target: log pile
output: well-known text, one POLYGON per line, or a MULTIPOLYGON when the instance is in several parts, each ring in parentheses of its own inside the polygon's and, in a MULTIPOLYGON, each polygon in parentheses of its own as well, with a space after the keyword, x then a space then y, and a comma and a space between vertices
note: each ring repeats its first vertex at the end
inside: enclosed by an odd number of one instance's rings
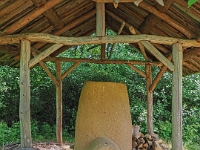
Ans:
POLYGON ((132 134, 133 132, 132 139, 132 150, 168 150, 167 148, 162 145, 162 139, 159 139, 157 134, 152 135, 148 134, 144 135, 143 133, 139 132, 140 128, 139 126, 133 126, 132 134))

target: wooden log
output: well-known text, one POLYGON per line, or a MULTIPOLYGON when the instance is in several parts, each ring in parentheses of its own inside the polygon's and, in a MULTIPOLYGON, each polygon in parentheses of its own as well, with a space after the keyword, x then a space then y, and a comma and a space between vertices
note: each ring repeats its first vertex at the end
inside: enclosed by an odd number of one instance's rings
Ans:
POLYGON ((146 77, 147 75, 146 82, 147 98, 147 114, 148 130, 148 134, 152 135, 153 133, 154 135, 153 126, 153 93, 149 91, 151 90, 149 90, 151 83, 152 85, 152 74, 151 67, 150 65, 146 65, 146 77))
POLYGON ((132 136, 136 136, 139 132, 140 128, 140 126, 134 125, 132 125, 132 136))
MULTIPOLYGON (((154 26, 160 21, 161 21, 161 19, 153 14, 151 12, 146 18, 144 22, 140 25, 140 30, 143 31, 141 32, 146 34, 149 33, 154 26)), ((158 5, 158 3, 155 7, 157 8, 157 10, 163 13, 166 13, 167 11, 174 2, 176 0, 167 0, 166 2, 165 0, 165 5, 163 6, 158 5)))
POLYGON ((59 84, 60 85, 56 85, 56 139, 58 144, 61 145, 63 144, 62 137, 62 81, 61 77, 62 73, 62 65, 61 61, 56 61, 56 77, 57 81, 59 84))
POLYGON ((21 148, 31 148, 32 146, 31 128, 30 113, 30 70, 28 66, 28 63, 30 59, 30 42, 27 40, 22 40, 21 43, 20 62, 20 95, 19 114, 20 123, 21 139, 21 148))
POLYGON ((48 56, 59 48, 63 46, 63 44, 55 44, 49 48, 41 53, 37 56, 32 59, 29 63, 29 67, 31 68, 32 67, 39 62, 48 56))
MULTIPOLYGON (((105 36, 105 3, 101 2, 97 2, 96 5, 96 36, 105 36)), ((105 58, 105 44, 101 44, 101 59, 104 60, 105 58)))
POLYGON ((105 64, 128 64, 143 65, 147 64, 157 66, 162 66, 162 64, 158 62, 143 61, 137 60, 105 60, 89 59, 85 58, 84 60, 84 58, 80 59, 76 58, 71 58, 55 57, 49 57, 47 58, 46 58, 42 61, 51 61, 56 62, 54 61, 59 60, 65 62, 85 62, 90 63, 105 64))
POLYGON ((169 70, 173 71, 174 69, 174 67, 172 63, 171 64, 171 60, 170 62, 166 57, 162 55, 163 54, 159 52, 150 42, 146 41, 141 41, 141 42, 148 51, 152 54, 161 62, 166 66, 167 66, 169 70))
POLYGON ((102 2, 97 2, 96 5, 96 36, 105 36, 105 4, 102 2))
POLYGON ((193 57, 197 57, 198 53, 200 56, 200 48, 194 48, 184 51, 183 56, 183 61, 185 61, 195 58, 193 57))
POLYGON ((194 33, 190 31, 175 20, 167 15, 168 14, 163 13, 159 11, 155 8, 147 3, 143 1, 139 6, 153 14, 163 20, 176 29, 185 35, 186 37, 191 38, 196 38, 197 35, 194 33))
MULTIPOLYGON (((64 22, 60 19, 53 8, 52 8, 50 9, 49 9, 43 13, 44 15, 54 27, 56 29, 60 29, 64 26, 64 22)), ((38 8, 45 4, 46 2, 46 0, 31 0, 38 8)))
POLYGON ((53 7, 59 3, 63 1, 64 0, 49 0, 49 1, 44 4, 44 5, 40 7, 36 10, 24 17, 15 23, 13 24, 5 30, 4 31, 5 33, 10 34, 11 34, 23 27, 33 20, 37 17, 43 13, 47 10, 53 7))
POLYGON ((172 150, 182 150, 182 68, 183 52, 182 47, 180 43, 176 43, 172 45, 173 54, 173 58, 174 68, 172 82, 172 150))
POLYGON ((20 34, 10 35, 0 36, 0 41, 1 45, 6 44, 10 44, 19 43, 21 40, 26 39, 35 42, 54 43, 66 45, 73 45, 92 44, 96 44, 115 43, 136 43, 140 41, 148 41, 152 43, 156 43, 160 44, 171 45, 175 43, 181 43, 183 47, 200 47, 200 42, 196 41, 198 40, 185 39, 168 37, 153 35, 139 34, 141 35, 122 35, 114 36, 96 37, 92 36, 80 37, 61 37, 49 34, 43 33, 29 33, 25 34, 20 34))

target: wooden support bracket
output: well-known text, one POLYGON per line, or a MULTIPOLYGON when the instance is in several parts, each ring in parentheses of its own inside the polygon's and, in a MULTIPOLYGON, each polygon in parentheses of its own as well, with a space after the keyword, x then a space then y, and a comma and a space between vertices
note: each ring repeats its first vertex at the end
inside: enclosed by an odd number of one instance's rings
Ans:
MULTIPOLYGON (((51 72, 47 67, 43 61, 40 61, 39 63, 45 71, 50 78, 53 82, 54 84, 58 86, 59 84, 54 76, 51 72)), ((35 58, 37 55, 36 51, 32 51, 32 54, 35 58)), ((32 49, 33 49, 33 48, 32 47, 32 49)))
MULTIPOLYGON (((153 92, 157 84, 161 78, 163 74, 164 74, 167 69, 167 66, 163 65, 161 69, 160 70, 160 71, 157 75, 150 87, 150 92, 153 92)), ((172 58, 172 55, 171 54, 168 58, 169 62, 172 58)))
POLYGON ((173 71, 174 70, 174 66, 171 61, 170 61, 156 49, 150 42, 146 41, 141 41, 141 42, 148 51, 152 54, 161 62, 166 66, 170 69, 169 70, 173 71))
POLYGON ((48 56, 58 49, 64 45, 62 44, 55 44, 46 50, 42 52, 37 56, 32 59, 29 63, 29 68, 33 67, 35 65, 48 56))
POLYGON ((140 70, 136 67, 130 64, 127 64, 128 66, 138 73, 145 78, 147 78, 146 74, 142 71, 140 70))
POLYGON ((62 80, 70 73, 81 63, 79 62, 77 62, 69 68, 66 72, 62 74, 61 78, 62 80))

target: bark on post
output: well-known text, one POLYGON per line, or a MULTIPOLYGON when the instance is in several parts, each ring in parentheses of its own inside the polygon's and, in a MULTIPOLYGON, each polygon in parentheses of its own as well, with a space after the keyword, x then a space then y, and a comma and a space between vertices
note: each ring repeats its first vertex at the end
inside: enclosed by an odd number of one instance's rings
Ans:
POLYGON ((151 65, 146 65, 146 82, 147 98, 147 115, 148 129, 148 133, 152 135, 154 134, 153 127, 153 94, 154 93, 150 92, 150 87, 152 83, 152 76, 151 65))
POLYGON ((176 43, 172 45, 173 55, 173 59, 174 67, 172 83, 172 149, 175 150, 182 150, 182 67, 183 53, 182 46, 180 43, 176 43))
POLYGON ((30 41, 26 40, 22 40, 21 43, 20 62, 20 95, 19 114, 20 121, 21 139, 21 148, 31 148, 32 146, 31 130, 30 111, 30 70, 28 66, 28 65, 30 58, 30 41))
MULTIPOLYGON (((96 5, 96 36, 105 36, 105 3, 101 2, 97 2, 96 5)), ((105 60, 105 44, 101 44, 101 59, 104 60, 105 60)))
POLYGON ((57 144, 58 142, 61 146, 62 144, 62 81, 61 77, 62 71, 62 62, 60 61, 56 61, 56 77, 58 84, 57 86, 56 84, 56 134, 57 144))

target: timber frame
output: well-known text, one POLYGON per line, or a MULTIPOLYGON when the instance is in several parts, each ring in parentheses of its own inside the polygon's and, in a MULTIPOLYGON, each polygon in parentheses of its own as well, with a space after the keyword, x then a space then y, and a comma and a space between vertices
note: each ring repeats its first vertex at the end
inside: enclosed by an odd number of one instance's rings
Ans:
POLYGON ((182 76, 198 72, 200 72, 200 30, 199 26, 200 18, 200 3, 198 2, 188 9, 185 0, 176 1, 172 0, 164 1, 164 6, 161 6, 153 0, 148 1, 144 0, 136 6, 133 2, 137 2, 134 0, 119 0, 117 4, 115 0, 78 0, 74 1, 52 0, 20 0, 18 1, 0 2, 0 36, 0 65, 8 65, 12 67, 20 67, 20 105, 19 112, 21 132, 21 148, 31 148, 32 146, 30 119, 30 69, 37 65, 41 66, 56 86, 56 134, 57 142, 62 145, 62 80, 74 69, 82 62, 105 64, 125 64, 127 65, 146 79, 147 101, 148 105, 147 110, 147 114, 148 130, 149 134, 154 134, 153 127, 153 91, 164 73, 168 70, 173 73, 172 86, 172 138, 173 150, 182 150, 182 76), (128 43, 136 48, 144 57, 146 61, 132 60, 114 60, 106 57, 106 52, 105 47, 106 43, 128 43), (101 44, 101 59, 98 60, 82 58, 75 59, 58 57, 58 55, 72 46, 77 45, 83 45, 86 44, 101 44), (56 77, 52 74, 45 64, 48 61, 55 62, 56 72, 56 77), (62 62, 75 62, 71 67, 62 74, 62 62), (157 66, 161 69, 154 80, 152 77, 151 66, 157 66), (106 27, 110 28, 118 34, 115 36, 106 36, 106 27), (140 70, 135 65, 145 65, 145 72, 140 70), (90 35, 96 31, 95 37, 90 35), (13 9, 10 13, 6 12, 13 9), (181 15, 183 20, 179 19, 181 15))

